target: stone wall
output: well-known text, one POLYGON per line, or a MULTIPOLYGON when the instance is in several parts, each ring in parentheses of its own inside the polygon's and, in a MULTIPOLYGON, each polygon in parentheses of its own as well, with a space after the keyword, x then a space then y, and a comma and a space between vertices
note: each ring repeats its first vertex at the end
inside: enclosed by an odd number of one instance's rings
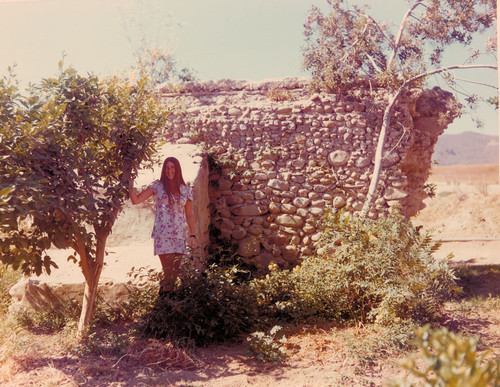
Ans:
MULTIPOLYGON (((161 85, 164 102, 173 107, 174 112, 163 134, 169 142, 194 143, 204 148, 214 161, 210 174, 210 199, 213 209, 212 224, 220 232, 220 236, 237 244, 238 254, 258 266, 265 266, 272 261, 285 266, 313 253, 320 231, 318 222, 328 206, 358 214, 365 200, 373 168, 373 160, 386 98, 385 90, 361 83, 353 85, 355 96, 309 93, 309 79, 291 78, 258 82, 228 80, 161 85)), ((372 218, 385 215, 397 208, 409 217, 421 210, 434 146, 438 137, 458 114, 458 105, 450 94, 436 88, 432 90, 415 89, 403 96, 395 109, 387 139, 378 195, 368 215, 372 218)))

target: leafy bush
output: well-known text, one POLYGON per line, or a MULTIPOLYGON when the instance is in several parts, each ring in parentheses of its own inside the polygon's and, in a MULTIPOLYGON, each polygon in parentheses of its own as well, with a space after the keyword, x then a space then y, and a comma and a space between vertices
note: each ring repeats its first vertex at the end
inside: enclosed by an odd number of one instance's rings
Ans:
POLYGON ((76 321, 78 318, 79 312, 81 308, 77 300, 72 299, 66 301, 58 309, 40 310, 25 309, 20 311, 15 315, 15 319, 19 325, 28 329, 47 332, 50 332, 64 328, 69 322, 76 321))
POLYGON ((193 269, 183 271, 180 276, 180 284, 171 292, 158 298, 152 311, 143 318, 142 328, 145 333, 158 338, 165 337, 170 337, 189 344, 203 345, 212 342, 219 342, 229 340, 240 334, 248 332, 257 325, 258 308, 257 296, 247 282, 238 282, 239 270, 236 266, 230 267, 220 267, 213 265, 202 273, 197 272, 193 269))
POLYGON ((340 334, 349 357, 357 360, 359 372, 376 365, 382 360, 390 356, 395 353, 408 350, 412 347, 412 341, 414 337, 414 333, 415 325, 408 321, 403 321, 388 326, 384 326, 377 324, 371 324, 356 332, 344 332, 340 334))
POLYGON ((105 329, 90 333, 83 341, 81 341, 71 350, 79 356, 83 356, 91 354, 102 355, 108 354, 116 356, 120 356, 130 344, 130 337, 128 332, 124 333, 119 333, 105 329))
MULTIPOLYGON (((170 337, 199 345, 211 342, 227 340, 263 327, 270 327, 281 322, 300 322, 312 317, 350 321, 375 322, 380 326, 397 327, 398 332, 403 332, 400 326, 410 326, 415 322, 430 321, 440 316, 442 301, 459 291, 452 272, 445 260, 437 260, 431 255, 440 246, 427 235, 420 235, 419 230, 399 215, 377 220, 344 217, 341 213, 327 213, 323 223, 323 233, 320 243, 320 254, 306 259, 298 266, 291 270, 283 270, 272 264, 266 277, 252 279, 249 273, 237 265, 223 266, 224 259, 214 263, 201 274, 188 267, 180 277, 180 285, 166 297, 160 297, 151 312, 144 316, 142 327, 147 334, 157 337, 170 337)), ((403 335, 402 342, 410 335, 403 335)))
MULTIPOLYGON (((418 367, 415 357, 409 357, 402 367, 409 370, 412 375, 426 382, 426 385, 435 386, 464 386, 485 387, 491 385, 500 386, 500 358, 495 362, 485 359, 487 352, 479 357, 476 351, 477 339, 464 336, 450 332, 445 328, 432 329, 427 325, 416 330, 416 343, 420 351, 424 369, 418 367)), ((393 386, 402 386, 415 385, 405 382, 394 382, 393 386)))
POLYGON ((452 272, 445 260, 437 260, 431 255, 440 246, 427 235, 420 235, 419 230, 399 215, 395 215, 377 220, 361 218, 350 218, 338 212, 329 212, 324 219, 322 236, 318 255, 304 260, 301 265, 290 271, 281 271, 275 267, 266 278, 252 282, 258 292, 264 296, 268 309, 294 320, 300 320, 313 316, 345 320, 372 321, 385 325, 408 319, 421 321, 430 320, 440 315, 442 301, 459 291, 452 272))
MULTIPOLYGON (((136 320, 151 310, 156 299, 157 293, 152 283, 149 283, 144 286, 129 288, 130 292, 128 300, 111 305, 104 300, 102 296, 98 292, 93 318, 90 325, 91 330, 116 323, 136 320)), ((18 312, 13 316, 19 326, 24 327, 31 330, 49 332, 63 329, 70 328, 77 323, 81 307, 80 303, 74 299, 68 299, 57 308, 44 310, 35 310, 26 308, 18 312)))

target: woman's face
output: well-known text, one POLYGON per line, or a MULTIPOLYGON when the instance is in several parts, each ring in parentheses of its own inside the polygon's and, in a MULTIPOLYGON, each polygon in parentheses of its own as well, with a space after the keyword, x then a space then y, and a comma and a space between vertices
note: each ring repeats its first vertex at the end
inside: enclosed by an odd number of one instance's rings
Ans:
POLYGON ((175 176, 175 166, 172 162, 168 161, 166 164, 166 175, 169 180, 173 180, 175 176))

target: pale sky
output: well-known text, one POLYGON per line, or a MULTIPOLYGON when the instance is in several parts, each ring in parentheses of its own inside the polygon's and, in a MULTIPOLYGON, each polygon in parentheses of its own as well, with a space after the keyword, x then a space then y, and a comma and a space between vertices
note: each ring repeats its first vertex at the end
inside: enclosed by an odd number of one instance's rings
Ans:
MULTIPOLYGON (((16 72, 23 83, 36 82, 57 72, 57 64, 65 52, 65 65, 70 65, 83 74, 90 72, 103 76, 130 69, 133 64, 133 41, 142 36, 149 40, 170 47, 180 65, 194 69, 197 77, 203 80, 224 78, 258 80, 291 76, 310 76, 302 68, 303 24, 312 5, 324 6, 327 0, 84 0, 0 0, 0 76, 6 75, 8 66, 17 64, 16 72)), ((486 127, 477 129, 468 117, 458 118, 445 133, 454 134, 464 131, 475 131, 485 134, 498 135, 498 113, 491 108, 483 107, 478 111, 486 127)), ((398 24, 407 4, 406 0, 367 0, 362 2, 374 5, 372 15, 398 24)), ((495 71, 485 70, 481 80, 497 83, 495 71)), ((494 95, 494 89, 481 88, 483 94, 494 95)))

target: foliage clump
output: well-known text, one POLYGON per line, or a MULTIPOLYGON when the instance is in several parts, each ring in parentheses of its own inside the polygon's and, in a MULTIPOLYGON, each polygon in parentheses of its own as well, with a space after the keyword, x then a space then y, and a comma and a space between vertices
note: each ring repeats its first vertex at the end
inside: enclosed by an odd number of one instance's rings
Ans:
POLYGON ((202 345, 213 342, 221 342, 233 339, 239 335, 248 332, 257 325, 258 321, 257 295, 247 282, 239 280, 239 270, 236 266, 226 267, 219 267, 214 264, 202 273, 190 269, 182 272, 180 276, 182 283, 171 292, 158 298, 151 313, 145 316, 142 323, 145 333, 159 338, 169 337, 188 344, 202 345))
POLYGON ((284 270, 271 264, 269 273, 262 277, 245 278, 238 266, 225 267, 214 264, 202 273, 185 272, 178 287, 166 297, 160 297, 154 309, 145 320, 146 333, 159 337, 171 336, 194 341, 197 345, 215 341, 222 341, 263 328, 284 323, 300 323, 314 317, 343 322, 374 322, 381 326, 397 326, 435 320, 440 317, 443 301, 459 291, 452 271, 447 264, 447 260, 436 260, 432 255, 439 246, 429 235, 421 235, 418 229, 398 215, 376 220, 346 217, 341 213, 331 212, 323 219, 324 232, 319 244, 321 254, 305 259, 302 264, 291 270, 284 270))
MULTIPOLYGON (((157 296, 158 273, 138 273, 140 286, 131 292, 129 302, 114 311, 98 302, 93 326, 129 320, 139 321, 138 330, 148 336, 173 339, 178 343, 200 346, 215 342, 223 342, 249 334, 254 354, 266 361, 282 361, 282 343, 273 326, 303 323, 317 318, 346 323, 374 323, 382 336, 393 338, 401 348, 407 346, 410 328, 419 323, 435 320, 441 316, 443 301, 459 291, 452 271, 445 260, 434 259, 433 254, 439 246, 429 235, 421 235, 419 229, 398 215, 374 220, 363 218, 351 218, 340 212, 328 212, 322 222, 323 230, 317 255, 306 259, 298 266, 290 270, 284 270, 273 264, 266 275, 258 276, 237 263, 237 259, 231 254, 232 259, 226 261, 222 255, 203 271, 196 270, 188 259, 184 263, 181 275, 174 291, 157 296)), ((67 317, 72 313, 60 313, 56 315, 24 315, 25 325, 38 330, 52 321, 49 328, 59 329, 77 316, 67 317)), ((351 346, 354 353, 372 357, 356 345, 351 346)))
POLYGON ((261 362, 278 364, 284 362, 287 358, 285 346, 287 339, 285 335, 281 333, 282 326, 276 325, 270 329, 268 333, 258 331, 251 334, 247 339, 249 345, 249 349, 253 356, 261 362))
POLYGON ((66 302, 57 308, 42 310, 23 309, 14 314, 15 319, 18 325, 33 331, 42 332, 53 332, 61 329, 77 320, 80 308, 76 300, 71 299, 66 302))
POLYGON ((290 271, 274 270, 263 279, 253 282, 265 296, 268 308, 291 320, 301 320, 314 316, 338 320, 374 322, 384 325, 410 319, 421 321, 433 320, 440 316, 442 302, 459 291, 452 271, 447 264, 447 260, 437 260, 431 255, 440 246, 427 235, 421 235, 418 229, 398 215, 376 220, 364 218, 350 218, 338 212, 331 212, 323 219, 324 231, 319 244, 321 254, 305 259, 301 265, 290 271))
MULTIPOLYGON (((487 352, 479 356, 476 351, 477 339, 450 332, 447 328, 432 329, 427 325, 416 330, 416 341, 423 367, 418 365, 415 357, 409 357, 403 365, 410 372, 412 376, 430 386, 470 386, 483 387, 500 384, 500 359, 497 359, 496 363, 491 360, 486 360, 487 352)), ((394 382, 392 386, 410 386, 415 384, 406 382, 394 382)))
POLYGON ((280 102, 283 101, 290 101, 294 99, 293 92, 281 86, 276 86, 271 88, 270 88, 266 94, 267 97, 272 101, 280 102))

